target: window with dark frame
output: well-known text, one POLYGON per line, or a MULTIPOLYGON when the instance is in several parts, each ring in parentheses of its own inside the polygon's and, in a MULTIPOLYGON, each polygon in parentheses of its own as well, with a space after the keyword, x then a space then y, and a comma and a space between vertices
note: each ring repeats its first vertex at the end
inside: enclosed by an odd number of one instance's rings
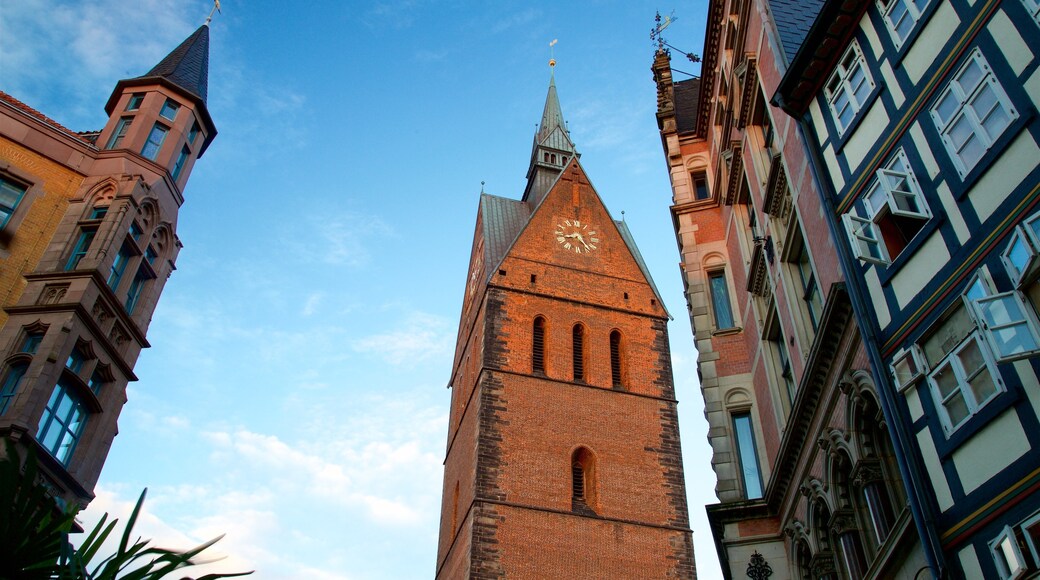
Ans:
POLYGON ((708 273, 711 302, 717 329, 721 330, 733 328, 734 323, 725 273, 722 269, 708 273))
POLYGON ((611 368, 612 387, 619 388, 623 386, 621 356, 621 333, 615 329, 610 335, 610 346, 611 368))

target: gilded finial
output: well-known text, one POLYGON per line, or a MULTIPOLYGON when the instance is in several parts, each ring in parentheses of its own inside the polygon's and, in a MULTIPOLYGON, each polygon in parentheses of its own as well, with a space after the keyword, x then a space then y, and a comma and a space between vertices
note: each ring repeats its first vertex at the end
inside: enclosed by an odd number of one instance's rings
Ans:
POLYGON ((549 43, 550 51, 550 55, 549 66, 551 67, 551 71, 554 70, 556 63, 554 56, 554 52, 553 48, 558 41, 558 39, 554 39, 549 43))
POLYGON ((481 183, 481 194, 485 194, 485 188, 484 190, 485 183, 486 182, 482 180, 481 183))

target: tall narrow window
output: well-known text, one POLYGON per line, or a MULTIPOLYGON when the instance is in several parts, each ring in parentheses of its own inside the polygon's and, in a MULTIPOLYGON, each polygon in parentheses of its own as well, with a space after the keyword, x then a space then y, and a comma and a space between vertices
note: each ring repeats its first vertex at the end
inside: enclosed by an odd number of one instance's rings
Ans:
POLYGON ((931 0, 878 0, 885 22, 890 31, 897 49, 901 46, 913 30, 916 24, 921 18, 923 12, 931 0))
POLYGON ((74 394, 72 386, 65 383, 65 379, 61 379, 55 387, 42 416, 36 436, 38 442, 60 462, 67 466, 84 428, 86 417, 85 409, 78 397, 74 394))
POLYGON ((96 234, 96 229, 83 229, 81 233, 65 266, 65 270, 72 270, 76 269, 81 261, 86 255, 96 234))
POLYGON ((815 277, 807 250, 804 245, 798 253, 796 265, 798 270, 800 284, 802 289, 802 298, 806 305, 812 328, 815 331, 818 327, 819 321, 823 308, 823 300, 815 277))
POLYGON ((725 276, 725 272, 722 270, 708 273, 709 281, 709 287, 712 306, 715 317, 716 326, 719 330, 733 328, 734 324, 727 285, 725 276))
POLYGON ((584 369, 585 365, 585 331, 584 326, 580 324, 576 324, 573 328, 572 333, 572 345, 573 377, 575 381, 585 381, 585 373, 584 369))
POLYGON ((198 135, 200 131, 199 123, 196 120, 192 125, 188 135, 187 140, 189 144, 193 144, 198 135))
POLYGON ((78 374, 83 368, 88 357, 79 346, 75 346, 72 351, 66 362, 66 368, 73 372, 78 374))
POLYGON ((123 141, 133 121, 133 117, 124 117, 119 120, 115 129, 107 145, 106 149, 116 149, 122 146, 123 141))
POLYGON ((36 353, 43 338, 43 332, 28 332, 25 336, 20 351, 25 353, 32 354, 36 353))
POLYGON ((160 123, 156 123, 149 134, 148 139, 140 154, 146 158, 154 161, 157 157, 169 129, 160 123))
POLYGON ((183 146, 176 161, 172 174, 172 178, 175 182, 179 177, 190 154, 190 150, 187 146, 183 146))
POLYGON ((621 348, 621 333, 615 329, 610 335, 611 378, 613 388, 619 388, 623 386, 622 377, 621 348))
POLYGON ((537 374, 545 375, 545 330, 546 322, 544 318, 539 316, 535 318, 533 326, 532 359, 532 371, 537 374))
POLYGON ((125 303, 125 308, 128 314, 133 314, 147 281, 153 278, 153 277, 142 264, 135 276, 134 280, 129 289, 125 303))
POLYGON ((19 362, 13 364, 9 367, 0 384, 0 415, 4 414, 14 396, 17 392, 28 367, 27 363, 23 362, 19 362))
POLYGON ((594 513, 597 505, 596 488, 596 471, 595 458, 589 449, 581 447, 573 452, 571 459, 571 478, 572 510, 581 513, 594 513))
POLYGON ((710 196, 707 184, 707 179, 704 172, 692 172, 690 175, 693 186, 695 200, 704 200, 709 199, 710 196))
POLYGON ((0 230, 5 226, 23 198, 26 188, 0 176, 0 230))
POLYGON ((120 249, 115 258, 111 267, 108 279, 108 285, 114 290, 118 287, 132 254, 131 250, 125 243, 120 249))
POLYGON ((733 414, 733 423, 740 469, 742 476, 744 491, 746 499, 758 499, 763 497, 763 483, 757 458, 757 454, 751 420, 750 413, 733 414))

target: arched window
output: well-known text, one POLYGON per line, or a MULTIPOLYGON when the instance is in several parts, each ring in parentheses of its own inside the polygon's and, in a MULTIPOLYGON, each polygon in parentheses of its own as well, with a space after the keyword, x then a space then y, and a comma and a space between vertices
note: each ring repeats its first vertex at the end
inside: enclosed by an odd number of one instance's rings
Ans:
POLYGON ((885 472, 894 472, 891 466, 893 456, 884 422, 877 404, 869 394, 861 393, 854 411, 857 436, 859 443, 861 458, 852 473, 852 483, 859 493, 862 502, 864 521, 871 527, 871 538, 879 548, 890 532, 895 520, 892 493, 900 487, 896 485, 885 485, 888 479, 885 472))
POLYGON ((623 387, 621 352, 621 333, 615 329, 610 335, 610 351, 611 371, 612 387, 619 388, 623 387))
POLYGON ((572 332, 572 348, 573 370, 573 377, 575 381, 585 382, 585 329, 583 325, 579 323, 574 326, 572 332))
POLYGON ((803 539, 799 539, 795 547, 797 574, 798 580, 813 580, 812 573, 812 553, 808 543, 803 539))
POLYGON ((580 447, 573 452, 571 460, 571 476, 572 510, 581 513, 594 513, 597 504, 596 483, 596 469, 594 456, 590 450, 584 447, 580 447))
POLYGON ((17 392, 28 367, 28 362, 16 362, 11 364, 4 376, 0 387, 0 415, 4 414, 14 396, 17 392))
POLYGON ((546 322, 544 318, 540 316, 535 318, 533 326, 532 359, 532 373, 545 375, 545 334, 546 322))
POLYGON ((843 452, 839 452, 832 460, 831 469, 831 483, 837 507, 830 524, 832 531, 836 534, 841 554, 841 559, 848 577, 852 580, 858 580, 864 577, 867 569, 866 558, 861 535, 856 518, 857 498, 852 492, 851 479, 851 458, 843 452))
POLYGON ((838 580, 832 553, 829 532, 829 526, 831 518, 830 511, 823 499, 818 497, 811 505, 811 528, 816 540, 818 551, 812 562, 815 578, 819 580, 838 580))

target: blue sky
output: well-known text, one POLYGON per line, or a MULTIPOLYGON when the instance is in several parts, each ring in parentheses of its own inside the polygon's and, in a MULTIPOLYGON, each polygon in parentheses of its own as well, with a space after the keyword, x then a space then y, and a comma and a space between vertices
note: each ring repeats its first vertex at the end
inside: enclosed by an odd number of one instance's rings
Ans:
MULTIPOLYGON (((150 488, 140 532, 164 545, 184 547, 226 532, 214 569, 256 569, 255 578, 384 579, 431 578, 434 573, 449 395, 447 388, 479 192, 520 197, 531 145, 549 81, 549 42, 556 38, 556 79, 563 111, 589 177, 615 218, 623 214, 675 319, 670 326, 686 471, 699 578, 721 578, 702 505, 716 501, 693 349, 669 215, 670 189, 656 124, 650 31, 656 10, 678 16, 666 37, 684 51, 701 52, 706 1, 667 5, 641 1, 499 2, 396 0, 369 3, 226 0, 212 24, 208 107, 220 133, 192 173, 177 231, 184 246, 148 332, 153 347, 143 353, 93 505, 82 517, 89 523, 104 511, 126 514, 142 488, 150 488)), ((106 119, 103 106, 117 80, 142 75, 203 22, 212 4, 203 0, 117 0, 65 1, 21 0, 0 6, 0 88, 74 130, 101 129, 106 119)), ((677 56, 675 67, 696 74, 700 68, 677 56)))

